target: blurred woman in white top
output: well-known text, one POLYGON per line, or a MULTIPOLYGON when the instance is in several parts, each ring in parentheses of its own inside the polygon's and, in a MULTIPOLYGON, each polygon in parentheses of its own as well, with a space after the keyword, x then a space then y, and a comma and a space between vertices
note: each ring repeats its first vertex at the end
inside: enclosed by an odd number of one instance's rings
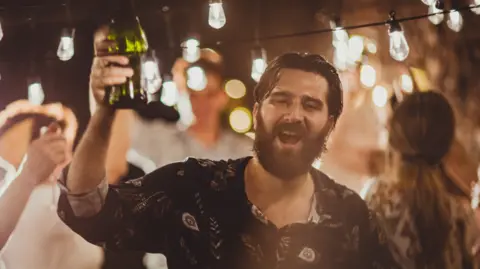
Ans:
POLYGON ((95 269, 100 268, 103 253, 100 248, 86 242, 72 231, 60 220, 56 211, 56 205, 59 198, 60 190, 57 186, 56 180, 62 169, 69 161, 77 128, 77 121, 72 111, 60 104, 54 104, 43 106, 37 106, 30 104, 26 101, 17 101, 0 113, 0 155, 2 159, 0 185, 0 243, 2 248, 0 254, 0 264, 9 269, 22 269, 26 268, 45 269, 75 268, 82 269, 95 269))

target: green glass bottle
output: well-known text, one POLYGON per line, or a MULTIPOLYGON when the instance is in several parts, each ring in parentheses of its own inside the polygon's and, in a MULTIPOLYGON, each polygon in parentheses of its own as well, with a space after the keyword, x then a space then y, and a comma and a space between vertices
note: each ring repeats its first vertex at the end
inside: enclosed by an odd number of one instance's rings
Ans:
POLYGON ((134 75, 122 84, 106 87, 106 102, 115 109, 134 109, 147 105, 147 94, 142 83, 142 56, 148 51, 148 42, 139 20, 135 12, 132 0, 110 0, 110 18, 108 39, 116 44, 111 46, 107 52, 111 55, 123 55, 129 57, 129 62, 128 66, 134 70, 134 75))

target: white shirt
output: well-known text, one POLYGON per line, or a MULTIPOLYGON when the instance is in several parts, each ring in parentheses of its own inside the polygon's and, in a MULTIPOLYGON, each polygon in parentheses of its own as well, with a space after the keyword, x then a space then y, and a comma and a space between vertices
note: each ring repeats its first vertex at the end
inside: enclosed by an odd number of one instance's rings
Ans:
POLYGON ((153 161, 158 168, 168 164, 182 161, 189 157, 216 160, 234 159, 252 155, 253 140, 244 135, 236 134, 230 131, 223 131, 216 145, 210 148, 206 147, 185 131, 181 130, 174 124, 167 123, 161 120, 144 121, 140 117, 136 117, 135 124, 132 135, 132 148, 141 155, 153 161))
MULTIPOLYGON (((5 247, 0 254, 0 258, 6 268, 7 269, 99 269, 103 261, 103 253, 100 248, 89 243, 69 229, 60 219, 57 214, 56 207, 60 193, 58 185, 44 184, 36 187, 31 195, 16 227, 5 247)), ((4 177, 0 179, 0 186, 7 181, 4 177)), ((2 187, 8 187, 8 182, 2 187)), ((3 218, 9 216, 0 216, 3 218)))

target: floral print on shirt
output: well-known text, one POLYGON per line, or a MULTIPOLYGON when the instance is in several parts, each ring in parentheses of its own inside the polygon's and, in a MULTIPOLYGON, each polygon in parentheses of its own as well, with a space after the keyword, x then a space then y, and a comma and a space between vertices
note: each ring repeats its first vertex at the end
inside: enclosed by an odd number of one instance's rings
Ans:
POLYGON ((190 158, 184 162, 168 165, 142 178, 109 188, 102 210, 97 215, 90 217, 75 216, 70 207, 59 207, 65 222, 75 231, 91 242, 113 250, 129 250, 164 253, 170 269, 225 268, 237 269, 252 268, 306 269, 311 268, 340 269, 344 268, 389 269, 398 268, 389 251, 385 237, 363 200, 352 191, 336 183, 318 170, 312 170, 315 186, 315 196, 309 222, 292 224, 279 229, 264 217, 261 211, 246 198, 244 182, 244 169, 250 158, 226 161, 213 161, 190 158))

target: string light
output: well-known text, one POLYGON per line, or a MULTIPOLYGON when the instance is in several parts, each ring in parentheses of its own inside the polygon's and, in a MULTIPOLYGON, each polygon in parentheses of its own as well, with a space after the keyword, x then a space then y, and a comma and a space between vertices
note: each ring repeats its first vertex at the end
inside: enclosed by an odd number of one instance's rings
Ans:
POLYGON ((400 24, 395 18, 395 12, 390 12, 389 29, 390 42, 389 51, 392 58, 398 61, 404 61, 408 57, 409 51, 409 46, 404 35, 403 29, 400 24))
POLYGON ((0 42, 2 40, 4 35, 2 25, 0 21, 0 42))
POLYGON ((235 99, 239 99, 244 97, 246 93, 246 87, 242 81, 234 79, 230 80, 225 84, 225 91, 230 98, 235 99))
POLYGON ((421 0, 425 5, 430 6, 436 2, 435 0, 421 0))
POLYGON ((175 84, 170 76, 166 76, 165 75, 162 87, 161 99, 160 97, 161 102, 168 106, 173 106, 177 104, 179 100, 179 93, 177 88, 175 84))
POLYGON ((340 19, 336 17, 336 19, 330 22, 330 24, 332 31, 332 44, 334 48, 334 56, 333 63, 336 68, 342 71, 346 70, 348 67, 349 43, 349 36, 346 30, 340 26, 340 19))
POLYGON ((252 50, 252 61, 251 76, 254 81, 258 82, 260 78, 263 74, 267 66, 267 58, 265 49, 260 47, 257 47, 252 50))
POLYGON ((142 63, 141 68, 141 74, 142 78, 141 80, 143 84, 143 88, 147 90, 148 93, 153 94, 157 92, 160 88, 162 84, 162 80, 160 74, 159 67, 159 63, 158 59, 154 50, 148 52, 142 57, 141 62, 142 63))
POLYGON ((215 29, 219 29, 223 27, 226 23, 226 18, 225 13, 223 8, 223 4, 222 0, 210 0, 209 7, 209 11, 208 22, 211 27, 215 29))
POLYGON ((428 13, 436 14, 429 17, 428 16, 429 21, 436 25, 440 24, 443 20, 444 19, 444 15, 442 12, 441 14, 442 10, 437 5, 438 2, 435 2, 429 6, 428 13))
POLYGON ((196 91, 200 91, 204 90, 207 84, 207 80, 206 75, 204 71, 201 67, 197 66, 192 66, 187 69, 187 85, 189 89, 196 91))
POLYGON ((348 41, 348 60, 350 64, 353 64, 361 59, 362 56, 365 48, 365 38, 361 36, 355 35, 353 35, 348 41))
POLYGON ((383 107, 387 104, 388 100, 388 92, 386 88, 382 86, 377 85, 372 91, 372 100, 374 104, 378 107, 383 107))
POLYGON ((455 32, 459 32, 463 27, 463 18, 460 12, 456 10, 451 10, 449 13, 448 19, 447 21, 447 25, 451 30, 455 32))
POLYGON ((182 44, 183 50, 183 55, 182 55, 184 60, 190 63, 192 63, 196 61, 200 58, 201 54, 200 47, 199 49, 200 43, 197 38, 189 38, 182 44))
POLYGON ((63 28, 62 33, 57 51, 57 55, 60 60, 63 61, 67 61, 71 59, 74 55, 75 51, 74 50, 74 41, 75 29, 71 29, 63 28))
POLYGON ((360 82, 361 82, 363 86, 370 88, 374 86, 376 82, 376 71, 371 65, 365 64, 361 66, 360 71, 360 82))
POLYGON ((231 126, 234 131, 240 133, 245 133, 250 130, 250 129, 252 125, 252 116, 250 112, 247 108, 241 107, 237 107, 230 113, 229 120, 231 126))
POLYGON ((29 102, 35 105, 40 105, 44 102, 45 96, 41 82, 42 81, 38 78, 33 78, 35 79, 31 79, 28 88, 28 98, 29 102))
POLYGON ((402 74, 400 77, 400 86, 403 91, 407 93, 412 93, 413 91, 414 85, 413 80, 411 76, 406 74, 402 74))
POLYGON ((474 14, 479 15, 480 15, 480 7, 477 6, 480 6, 480 0, 474 0, 471 6, 470 5, 471 9, 471 10, 474 14))

